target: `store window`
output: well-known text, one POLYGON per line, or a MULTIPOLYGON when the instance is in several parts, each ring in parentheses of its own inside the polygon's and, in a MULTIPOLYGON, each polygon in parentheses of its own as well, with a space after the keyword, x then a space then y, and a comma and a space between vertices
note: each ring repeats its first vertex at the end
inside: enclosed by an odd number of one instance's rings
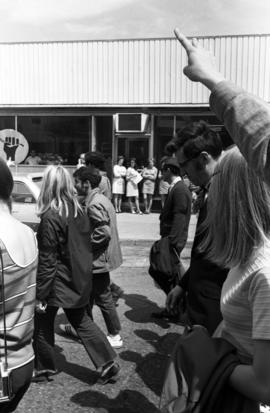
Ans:
POLYGON ((36 201, 33 195, 27 186, 22 182, 14 182, 14 185, 12 193, 12 198, 14 202, 19 203, 36 203, 36 201))
POLYGON ((174 131, 174 116, 155 116, 154 129, 154 156, 156 160, 156 161, 158 165, 160 160, 165 154, 165 148, 167 143, 172 139, 174 131))
POLYGON ((96 138, 96 150, 102 152, 105 157, 106 161, 105 166, 108 177, 111 179, 112 175, 112 151, 113 129, 113 115, 109 116, 95 116, 96 138))
POLYGON ((60 162, 69 165, 75 165, 80 154, 89 151, 91 139, 91 116, 19 116, 17 121, 18 129, 25 137, 29 144, 29 150, 35 150, 42 160, 42 164, 47 164, 60 162))
POLYGON ((105 157, 107 158, 112 156, 112 147, 113 125, 113 117, 111 116, 97 116, 95 117, 96 127, 96 149, 104 154, 105 157))
POLYGON ((15 117, 13 116, 0 116, 0 131, 6 129, 15 129, 15 117))

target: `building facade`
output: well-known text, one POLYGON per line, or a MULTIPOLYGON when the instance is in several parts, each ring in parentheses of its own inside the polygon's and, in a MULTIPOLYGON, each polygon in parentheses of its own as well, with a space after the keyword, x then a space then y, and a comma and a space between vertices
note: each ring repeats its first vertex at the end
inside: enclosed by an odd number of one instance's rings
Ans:
MULTIPOLYGON (((177 130, 190 121, 202 119, 206 120, 217 130, 221 131, 224 140, 228 139, 223 127, 210 110, 208 103, 209 93, 203 86, 190 82, 182 73, 186 60, 185 52, 175 38, 127 40, 24 43, 0 43, 0 130, 14 129, 22 134, 28 142, 30 152, 33 148, 47 164, 57 155, 61 156, 65 164, 75 165, 80 153, 90 150, 98 150, 104 153, 110 165, 116 161, 118 155, 124 155, 126 160, 135 157, 139 166, 143 166, 149 157, 154 157, 158 162, 164 153, 164 147, 177 130)), ((212 50, 215 55, 219 67, 226 77, 266 100, 270 102, 270 35, 252 35, 248 36, 227 36, 205 37, 199 39, 205 47, 212 50)))

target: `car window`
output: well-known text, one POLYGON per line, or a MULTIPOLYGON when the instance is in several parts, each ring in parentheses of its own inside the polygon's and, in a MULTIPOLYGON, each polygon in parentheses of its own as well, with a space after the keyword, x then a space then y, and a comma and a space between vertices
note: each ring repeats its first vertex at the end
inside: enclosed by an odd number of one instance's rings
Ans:
POLYGON ((18 182, 14 181, 14 185, 12 193, 12 198, 14 202, 27 204, 32 203, 36 203, 36 201, 33 195, 27 186, 22 182, 18 182))
POLYGON ((41 177, 33 177, 32 180, 40 189, 42 185, 43 176, 39 176, 41 177))

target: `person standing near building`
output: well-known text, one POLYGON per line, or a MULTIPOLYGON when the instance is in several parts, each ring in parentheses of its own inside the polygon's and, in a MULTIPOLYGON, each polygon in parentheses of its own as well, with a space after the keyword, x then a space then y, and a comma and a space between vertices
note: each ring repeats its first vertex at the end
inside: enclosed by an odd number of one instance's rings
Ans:
POLYGON ((37 155, 35 150, 33 149, 32 149, 29 155, 24 162, 24 164, 31 166, 33 166, 40 165, 42 162, 41 157, 37 155))
POLYGON ((11 195, 13 187, 13 179, 10 171, 4 160, 0 158, 0 268, 2 275, 1 286, 0 337, 1 342, 0 357, 2 365, 12 377, 12 400, 0 403, 0 412, 11 412, 15 410, 30 385, 34 366, 34 353, 32 345, 32 339, 34 327, 35 300, 36 290, 36 277, 38 258, 37 244, 33 231, 27 226, 18 221, 11 214, 11 195), (6 340, 6 352, 4 344, 6 340))
POLYGON ((151 213, 152 204, 153 200, 153 196, 155 189, 155 184, 157 177, 157 173, 158 173, 157 169, 154 165, 154 159, 152 158, 148 160, 148 162, 147 167, 144 168, 142 172, 143 182, 143 186, 142 190, 144 201, 144 205, 145 209, 144 213, 147 214, 151 213))
POLYGON ((34 339, 35 361, 35 373, 33 381, 47 381, 49 377, 57 372, 54 357, 54 322, 59 306, 63 309, 69 321, 77 333, 94 365, 100 373, 99 382, 104 385, 111 379, 116 377, 120 368, 115 361, 116 355, 104 334, 87 313, 86 308, 88 304, 92 286, 92 254, 90 240, 90 223, 88 217, 83 211, 77 199, 75 190, 69 172, 60 165, 47 168, 45 172, 38 202, 38 213, 41 219, 37 235, 39 251, 39 260, 37 278, 37 298, 39 305, 36 313, 34 339))
POLYGON ((142 214, 139 204, 139 196, 138 183, 143 179, 137 170, 136 165, 136 160, 137 159, 133 158, 130 161, 130 165, 127 169, 126 176, 127 185, 126 183, 126 195, 128 199, 130 210, 131 213, 136 214, 134 213, 141 214, 142 214), (134 198, 135 202, 135 209, 133 206, 132 202, 132 198, 134 198))
POLYGON ((113 168, 113 181, 112 188, 114 203, 114 205, 116 213, 120 213, 123 211, 121 210, 122 204, 122 197, 124 193, 125 195, 125 183, 126 169, 124 165, 124 159, 123 155, 118 157, 118 162, 113 168))

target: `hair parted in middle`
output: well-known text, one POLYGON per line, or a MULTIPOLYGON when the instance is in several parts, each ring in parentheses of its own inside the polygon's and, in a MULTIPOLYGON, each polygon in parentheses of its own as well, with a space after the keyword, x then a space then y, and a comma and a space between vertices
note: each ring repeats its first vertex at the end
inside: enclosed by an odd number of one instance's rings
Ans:
POLYGON ((204 151, 208 152, 215 160, 221 155, 222 149, 222 142, 218 133, 211 129, 211 127, 204 121, 199 121, 197 122, 193 122, 189 124, 182 129, 177 131, 176 135, 166 146, 165 150, 167 154, 171 155, 177 151, 178 149, 183 148, 184 155, 188 158, 191 158, 199 154, 204 151))
POLYGON ((134 164, 134 166, 135 170, 137 166, 136 161, 136 157, 135 159, 134 157, 130 159, 129 165, 131 166, 132 161, 134 164))
POLYGON ((77 193, 75 187, 74 187, 72 178, 69 173, 67 169, 60 165, 50 165, 45 169, 40 193, 37 204, 37 215, 40 216, 50 209, 54 210, 61 216, 65 214, 67 218, 69 211, 69 205, 73 205, 74 211, 74 217, 78 216, 78 212, 82 212, 82 209, 78 201, 77 197, 77 193))
POLYGON ((247 163, 237 147, 233 147, 225 152, 218 161, 211 183, 208 198, 208 210, 206 219, 203 226, 206 229, 207 235, 200 245, 200 249, 207 252, 209 259, 219 264, 229 268, 247 264, 252 257, 255 248, 259 246, 270 235, 270 189, 254 171, 248 167, 247 163))

